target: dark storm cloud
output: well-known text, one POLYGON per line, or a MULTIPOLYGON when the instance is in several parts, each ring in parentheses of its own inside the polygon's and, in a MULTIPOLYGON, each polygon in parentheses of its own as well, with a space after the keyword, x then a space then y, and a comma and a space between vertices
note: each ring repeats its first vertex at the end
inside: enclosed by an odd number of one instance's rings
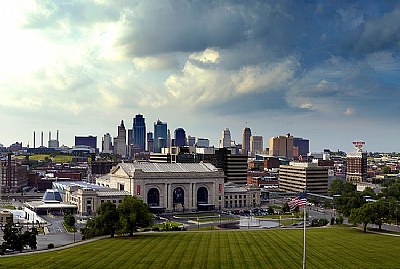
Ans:
POLYGON ((144 56, 172 52, 186 52, 201 51, 208 47, 230 47, 244 40, 246 27, 245 15, 246 11, 243 6, 223 1, 153 1, 145 1, 138 5, 127 19, 125 30, 118 44, 123 46, 127 54, 131 56, 144 56))

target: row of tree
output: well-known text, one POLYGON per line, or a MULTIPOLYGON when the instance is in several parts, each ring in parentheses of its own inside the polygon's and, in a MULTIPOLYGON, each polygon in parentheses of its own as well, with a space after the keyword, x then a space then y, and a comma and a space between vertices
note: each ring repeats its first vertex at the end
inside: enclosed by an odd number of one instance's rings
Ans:
POLYGON ((97 211, 97 216, 93 219, 89 220, 85 228, 81 230, 83 238, 89 238, 100 235, 109 235, 113 238, 116 233, 121 234, 129 233, 129 236, 133 236, 133 233, 139 228, 144 228, 149 226, 152 224, 153 216, 150 212, 149 207, 141 200, 134 196, 125 196, 122 202, 117 208, 115 204, 108 201, 101 204, 99 209, 97 211))
POLYGON ((336 207, 343 215, 347 217, 351 223, 358 224, 356 223, 363 224, 364 232, 366 232, 367 225, 371 223, 377 225, 380 230, 383 223, 394 223, 398 224, 400 221, 400 183, 395 181, 385 186, 379 194, 376 194, 372 189, 368 187, 362 192, 357 192, 354 185, 348 182, 344 183, 340 180, 334 180, 331 185, 329 192, 330 195, 337 195, 333 202, 336 207))
POLYGON ((33 227, 31 230, 23 231, 23 227, 19 225, 15 225, 10 221, 2 228, 3 232, 3 237, 4 241, 1 246, 0 252, 4 253, 8 250, 14 251, 18 251, 22 252, 23 249, 27 246, 34 250, 37 249, 37 237, 38 233, 37 229, 33 227))

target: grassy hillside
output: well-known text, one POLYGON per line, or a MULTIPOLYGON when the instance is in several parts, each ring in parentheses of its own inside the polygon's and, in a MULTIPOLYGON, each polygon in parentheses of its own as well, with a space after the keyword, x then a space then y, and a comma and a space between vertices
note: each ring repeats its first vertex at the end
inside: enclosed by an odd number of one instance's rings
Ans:
MULTIPOLYGON (((302 230, 280 230, 183 232, 169 233, 154 233, 137 235, 132 238, 125 238, 105 239, 74 247, 69 249, 25 256, 9 257, 1 257, 0 262, 0 268, 120 268, 228 268, 302 268, 302 230)), ((307 268, 400 268, 400 261, 398 257, 400 250, 399 238, 369 233, 365 234, 357 230, 345 228, 330 228, 326 229, 317 228, 308 230, 307 239, 307 268)))

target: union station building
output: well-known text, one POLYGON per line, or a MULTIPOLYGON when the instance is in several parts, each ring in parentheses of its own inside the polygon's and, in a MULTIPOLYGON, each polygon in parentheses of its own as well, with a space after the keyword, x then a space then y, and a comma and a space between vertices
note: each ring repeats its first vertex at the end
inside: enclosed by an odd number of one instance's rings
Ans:
POLYGON ((221 210, 224 205, 223 201, 224 193, 224 176, 223 171, 208 163, 162 163, 134 162, 132 163, 121 163, 112 168, 109 174, 96 180, 97 185, 103 186, 127 192, 139 198, 149 205, 153 212, 162 212, 202 210, 221 210))

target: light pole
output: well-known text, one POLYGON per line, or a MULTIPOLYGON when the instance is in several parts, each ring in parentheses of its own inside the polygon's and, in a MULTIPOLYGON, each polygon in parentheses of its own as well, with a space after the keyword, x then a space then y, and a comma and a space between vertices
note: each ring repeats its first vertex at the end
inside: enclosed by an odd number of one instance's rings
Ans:
POLYGON ((76 228, 74 223, 73 228, 73 238, 75 244, 75 232, 76 228))
POLYGON ((199 229, 199 217, 197 217, 198 231, 199 229))

